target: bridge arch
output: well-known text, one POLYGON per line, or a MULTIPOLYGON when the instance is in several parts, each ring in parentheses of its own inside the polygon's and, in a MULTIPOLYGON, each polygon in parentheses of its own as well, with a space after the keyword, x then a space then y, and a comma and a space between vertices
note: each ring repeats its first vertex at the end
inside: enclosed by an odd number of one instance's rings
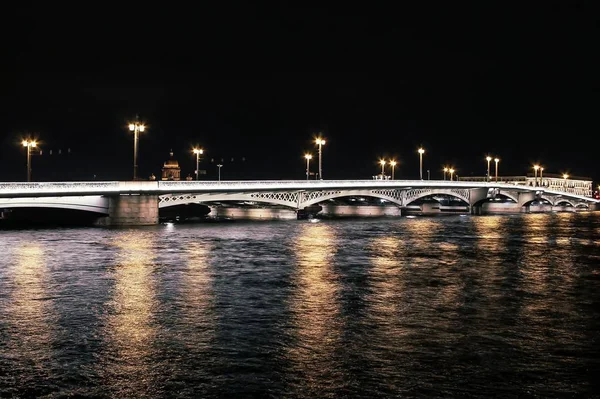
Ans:
POLYGON ((575 207, 576 205, 574 202, 568 199, 562 198, 560 198, 556 200, 553 205, 557 206, 564 203, 571 205, 569 206, 575 207))
POLYGON ((467 189, 412 189, 406 191, 406 200, 405 205, 408 205, 422 198, 430 196, 439 195, 445 195, 454 197, 459 199, 463 201, 467 204, 470 204, 470 191, 467 189))
POLYGON ((500 190, 499 193, 499 195, 503 196, 510 199, 516 203, 518 203, 519 202, 518 197, 514 194, 508 191, 504 190, 500 190))
POLYGON ((348 190, 340 191, 342 190, 322 192, 307 192, 303 193, 306 199, 300 203, 300 208, 304 208, 331 199, 347 197, 369 197, 382 199, 401 207, 403 205, 402 198, 402 191, 391 189, 389 190, 348 190))
POLYGON ((241 202, 256 202, 266 204, 283 206, 296 209, 298 201, 298 192, 275 192, 273 193, 215 193, 187 194, 168 194, 159 196, 159 209, 178 205, 193 204, 205 204, 215 202, 224 202, 228 201, 241 202))

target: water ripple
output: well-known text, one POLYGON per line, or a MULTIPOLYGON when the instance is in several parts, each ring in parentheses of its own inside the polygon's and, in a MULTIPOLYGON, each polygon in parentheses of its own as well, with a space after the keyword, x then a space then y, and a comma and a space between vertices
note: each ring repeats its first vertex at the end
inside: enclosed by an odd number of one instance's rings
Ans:
POLYGON ((130 229, 54 229, 4 231, 0 237, 5 250, 0 262, 0 397, 324 397, 592 397, 598 390, 600 347, 600 219, 597 213, 565 214, 556 213, 508 216, 371 219, 344 221, 177 225, 130 229))

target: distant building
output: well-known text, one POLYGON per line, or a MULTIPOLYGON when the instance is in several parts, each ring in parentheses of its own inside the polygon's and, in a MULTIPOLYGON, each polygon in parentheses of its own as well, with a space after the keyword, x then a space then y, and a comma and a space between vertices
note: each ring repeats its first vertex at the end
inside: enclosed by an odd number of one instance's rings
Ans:
MULTIPOLYGON (((533 187, 542 187, 548 190, 566 192, 571 194, 589 197, 593 197, 593 182, 591 178, 587 177, 572 176, 548 173, 544 173, 542 177, 529 174, 526 176, 498 176, 498 182, 503 183, 528 186, 533 187)), ((459 181, 486 181, 489 179, 484 176, 472 176, 468 177, 461 177, 459 181)), ((494 183, 495 177, 490 175, 490 181, 494 183)))
POLYGON ((174 180, 179 181, 181 172, 180 167, 178 161, 174 159, 174 155, 171 149, 170 156, 170 160, 165 161, 164 165, 162 169, 162 175, 161 180, 174 180))

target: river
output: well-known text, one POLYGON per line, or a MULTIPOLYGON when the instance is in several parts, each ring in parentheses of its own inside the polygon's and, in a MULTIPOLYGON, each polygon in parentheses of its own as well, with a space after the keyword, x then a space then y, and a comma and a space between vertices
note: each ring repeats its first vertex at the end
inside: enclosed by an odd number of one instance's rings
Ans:
POLYGON ((49 228, 0 230, 0 397, 270 397, 274 398, 409 397, 593 397, 600 387, 600 213, 554 213, 493 216, 459 216, 333 220, 168 224, 136 228, 49 228))

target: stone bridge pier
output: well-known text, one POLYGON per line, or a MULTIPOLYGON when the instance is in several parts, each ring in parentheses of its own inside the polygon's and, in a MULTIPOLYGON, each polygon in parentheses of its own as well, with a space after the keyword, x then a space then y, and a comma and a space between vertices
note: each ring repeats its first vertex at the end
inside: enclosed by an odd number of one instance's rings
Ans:
POLYGON ((482 205, 486 200, 495 198, 499 193, 500 190, 496 188, 474 188, 469 190, 469 201, 470 213, 474 215, 482 215, 482 205))
POLYGON ((115 196, 110 196, 109 201, 108 216, 98 221, 97 225, 114 226, 135 226, 154 225, 158 224, 159 218, 159 196, 154 194, 122 194, 115 196))

